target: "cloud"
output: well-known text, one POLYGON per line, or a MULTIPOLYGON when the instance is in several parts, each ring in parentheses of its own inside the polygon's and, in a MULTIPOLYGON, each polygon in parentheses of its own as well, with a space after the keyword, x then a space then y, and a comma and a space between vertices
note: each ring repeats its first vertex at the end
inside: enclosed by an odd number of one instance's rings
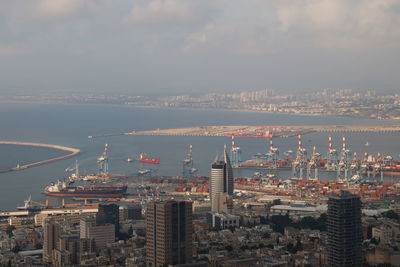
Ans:
POLYGON ((192 33, 186 38, 182 49, 184 52, 188 52, 193 50, 194 48, 200 46, 198 45, 203 45, 207 43, 209 39, 209 35, 214 29, 215 31, 215 25, 213 24, 207 24, 201 31, 192 33))
POLYGON ((65 81, 65 86, 85 88, 103 87, 108 83, 112 88, 116 84, 127 87, 139 80, 138 85, 147 88, 178 87, 183 90, 196 83, 207 88, 245 86, 311 87, 324 86, 340 87, 339 83, 351 86, 398 84, 399 79, 395 72, 399 68, 395 55, 400 53, 400 0, 227 0, 36 0, 32 1, 20 0, 0 1, 0 51, 2 76, 11 84, 15 83, 17 75, 27 68, 32 69, 32 77, 23 81, 27 88, 42 86, 42 73, 53 73, 53 82, 46 82, 49 88, 62 84, 58 79, 65 81), (326 65, 329 69, 319 77, 310 74, 322 71, 326 65), (238 74, 244 71, 253 76, 244 78, 238 74), (342 76, 358 70, 359 75, 342 76), (216 68, 222 74, 215 78, 216 68), (187 66, 197 66, 195 71, 187 66), (182 80, 182 72, 188 72, 182 80), (161 79, 153 79, 154 75, 161 79))
POLYGON ((331 48, 363 49, 375 44, 382 44, 379 40, 393 41, 398 39, 400 35, 400 30, 396 25, 400 25, 400 13, 399 15, 400 2, 395 0, 360 0, 356 1, 340 0, 308 0, 306 1, 283 1, 275 2, 274 7, 276 11, 277 18, 280 24, 278 30, 282 34, 286 34, 300 41, 308 41, 321 46, 331 48))
POLYGON ((46 18, 67 17, 76 14, 85 4, 86 0, 41 0, 37 2, 35 13, 38 17, 42 18, 46 18))
POLYGON ((145 24, 149 24, 174 23, 186 23, 191 21, 195 17, 191 9, 181 1, 180 2, 172 0, 155 0, 150 2, 144 6, 134 5, 130 15, 124 18, 124 23, 145 24))
POLYGON ((0 58, 12 57, 16 56, 20 56, 28 54, 28 50, 20 45, 14 44, 1 44, 0 42, 0 58))
POLYGON ((265 55, 270 54, 274 51, 268 46, 268 44, 255 41, 247 41, 249 42, 244 42, 239 44, 238 46, 233 49, 234 52, 239 54, 256 55, 265 55))

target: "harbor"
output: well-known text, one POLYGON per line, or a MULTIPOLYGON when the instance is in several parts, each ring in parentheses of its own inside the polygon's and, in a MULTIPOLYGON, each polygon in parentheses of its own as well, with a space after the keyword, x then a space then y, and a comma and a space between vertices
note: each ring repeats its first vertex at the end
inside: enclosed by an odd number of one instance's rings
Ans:
MULTIPOLYGON (((217 153, 221 153, 225 143, 230 153, 232 133, 235 139, 235 147, 240 147, 241 166, 233 169, 235 177, 252 178, 255 172, 266 174, 274 174, 276 179, 284 180, 293 177, 292 166, 288 160, 288 167, 276 170, 266 166, 267 159, 253 157, 260 153, 265 157, 269 150, 269 138, 265 137, 268 130, 272 138, 274 147, 278 148, 280 160, 296 158, 298 128, 306 128, 313 123, 323 125, 343 125, 347 128, 361 129, 360 125, 366 125, 365 129, 372 129, 376 132, 346 132, 349 149, 357 153, 358 159, 362 161, 364 151, 376 158, 379 151, 383 157, 390 155, 397 161, 399 152, 395 145, 398 138, 398 132, 377 132, 379 124, 384 122, 376 120, 364 120, 349 118, 327 118, 266 114, 259 114, 223 111, 219 113, 195 110, 179 115, 185 117, 178 120, 177 113, 171 110, 143 109, 130 107, 86 106, 57 106, 56 116, 41 110, 48 111, 45 106, 33 106, 29 111, 36 119, 33 123, 47 126, 40 129, 40 134, 50 133, 41 138, 38 132, 33 131, 28 121, 22 125, 23 129, 18 136, 5 128, 2 135, 2 140, 22 140, 33 143, 61 144, 85 151, 75 157, 23 170, 3 173, 2 200, 6 209, 11 209, 31 194, 33 199, 44 203, 45 197, 42 193, 45 187, 71 175, 64 170, 75 165, 75 160, 79 161, 81 175, 89 182, 106 183, 109 177, 95 175, 101 173, 101 166, 97 161, 101 156, 105 143, 109 144, 108 166, 110 175, 118 174, 125 177, 137 177, 145 182, 152 177, 165 176, 201 177, 210 175, 210 165, 217 153), (204 127, 210 136, 203 132, 203 136, 159 135, 140 135, 141 132, 163 132, 163 129, 179 129, 186 125, 195 125, 186 128, 200 129, 196 125, 240 125, 225 128, 224 132, 220 132, 218 127, 204 127), (119 135, 88 139, 88 135, 95 135, 101 133, 123 133, 135 131, 138 135, 119 135), (160 164, 148 164, 139 162, 141 152, 147 154, 146 158, 159 159, 160 164), (241 125, 278 125, 273 128, 252 126, 251 131, 240 131, 241 125), (246 167, 248 160, 260 162, 265 166, 246 167), (297 124, 296 130, 283 133, 284 129, 297 124), (143 121, 139 119, 149 115, 153 120, 143 121), (63 119, 55 123, 47 123, 55 118, 63 119), (192 147, 192 158, 188 154, 190 143, 192 147), (86 117, 75 117, 77 113, 86 115, 86 117), (288 156, 284 153, 291 150, 293 154, 288 156), (98 114, 104 114, 105 118, 99 119, 98 114), (76 127, 71 132, 71 121, 76 127), (304 126, 298 124, 301 117, 304 126), (282 131, 275 129, 279 126, 282 125, 282 131), (248 135, 264 137, 244 137, 248 135), (369 140, 369 147, 364 146, 369 140), (18 187, 17 191, 12 189, 18 187)), ((9 145, 3 147, 4 159, 2 169, 7 169, 15 166, 63 155, 56 151, 27 148, 9 145)), ((303 148, 307 149, 309 159, 314 145, 321 156, 321 160, 326 157, 328 132, 308 132, 302 135, 303 148)), ((337 180, 337 171, 325 171, 319 166, 318 173, 319 180, 337 180)), ((332 132, 333 144, 340 156, 342 132, 332 132)), ((384 181, 397 182, 398 176, 384 176, 384 181)), ((380 172, 375 177, 370 171, 370 179, 380 180, 380 172)), ((308 178, 307 168, 303 168, 303 179, 308 178)), ((348 172, 348 180, 356 174, 348 172)), ((230 155, 232 163, 237 159, 230 155)), ((312 169, 311 178, 316 177, 312 169)), ((300 168, 296 175, 300 178, 300 168)), ((340 177, 344 177, 343 170, 340 177)))

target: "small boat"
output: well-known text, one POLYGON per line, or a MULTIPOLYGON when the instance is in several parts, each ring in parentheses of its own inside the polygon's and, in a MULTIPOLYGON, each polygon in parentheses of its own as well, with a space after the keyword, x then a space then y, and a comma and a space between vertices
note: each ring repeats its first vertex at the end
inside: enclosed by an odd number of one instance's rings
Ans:
POLYGON ((366 148, 367 147, 369 146, 369 142, 367 141, 365 144, 366 148))
POLYGON ((129 157, 127 158, 127 162, 129 162, 129 163, 133 162, 133 159, 129 157))
POLYGON ((254 172, 253 175, 254 178, 260 178, 262 175, 262 173, 257 171, 258 172, 254 172))
POLYGON ((138 175, 144 175, 152 173, 151 172, 151 170, 149 169, 142 169, 138 170, 138 175))

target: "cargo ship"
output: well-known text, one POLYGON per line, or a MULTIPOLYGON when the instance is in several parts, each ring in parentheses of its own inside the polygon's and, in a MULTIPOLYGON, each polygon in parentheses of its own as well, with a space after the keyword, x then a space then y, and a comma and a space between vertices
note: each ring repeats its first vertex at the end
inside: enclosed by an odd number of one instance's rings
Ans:
POLYGON ((147 158, 146 155, 147 154, 141 153, 139 157, 139 162, 143 163, 154 164, 160 164, 160 159, 156 158, 147 158))
POLYGON ((382 171, 383 169, 383 174, 385 175, 389 175, 400 176, 400 164, 397 163, 396 165, 384 166, 383 165, 382 171))
POLYGON ((46 196, 65 197, 100 197, 98 198, 122 197, 126 194, 127 186, 106 186, 94 184, 89 185, 77 186, 70 186, 70 183, 60 181, 55 184, 52 184, 44 189, 44 193, 46 196))

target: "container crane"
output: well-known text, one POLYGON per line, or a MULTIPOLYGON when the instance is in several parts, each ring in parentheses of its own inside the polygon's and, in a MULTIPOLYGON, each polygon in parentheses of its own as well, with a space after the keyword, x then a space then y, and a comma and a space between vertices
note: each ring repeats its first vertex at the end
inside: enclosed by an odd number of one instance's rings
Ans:
POLYGON ((241 162, 241 148, 235 144, 235 135, 232 135, 231 138, 231 149, 230 154, 231 164, 235 167, 236 167, 240 166, 241 162))
POLYGON ((183 165, 182 175, 185 176, 190 176, 194 175, 197 171, 197 169, 193 167, 194 164, 192 155, 193 151, 193 146, 194 145, 190 144, 188 146, 188 151, 186 157, 183 161, 182 167, 183 165))
POLYGON ((97 160, 97 162, 99 165, 99 169, 100 173, 104 175, 108 175, 108 158, 109 148, 107 143, 106 143, 102 154, 101 155, 97 160))
POLYGON ((267 163, 270 167, 275 169, 278 167, 279 155, 279 149, 276 147, 274 147, 272 137, 270 137, 269 140, 269 152, 266 154, 268 163, 267 163))
POLYGON ((337 150, 333 148, 332 141, 332 137, 330 134, 328 137, 328 144, 327 159, 325 167, 328 170, 336 170, 338 161, 338 155, 337 150))
POLYGON ((312 152, 310 161, 307 164, 307 178, 310 179, 311 179, 311 170, 314 169, 314 178, 312 179, 317 180, 318 178, 318 164, 321 155, 316 150, 316 146, 313 146, 313 150, 312 152))
POLYGON ((344 180, 347 180, 348 178, 349 165, 351 156, 351 152, 348 148, 347 150, 347 144, 346 137, 344 134, 342 137, 342 143, 341 158, 338 165, 337 170, 337 175, 338 179, 340 179, 341 173, 341 171, 344 171, 344 180))
POLYGON ((307 153, 306 149, 302 147, 301 134, 298 134, 298 147, 295 161, 293 161, 292 166, 293 175, 296 176, 297 171, 299 171, 299 178, 302 178, 303 174, 303 169, 305 168, 307 153))

